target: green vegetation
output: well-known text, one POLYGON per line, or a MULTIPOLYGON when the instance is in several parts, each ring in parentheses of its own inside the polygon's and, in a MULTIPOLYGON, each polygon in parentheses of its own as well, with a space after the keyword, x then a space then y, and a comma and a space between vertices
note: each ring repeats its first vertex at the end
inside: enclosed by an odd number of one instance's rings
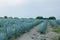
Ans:
POLYGON ((60 33, 60 28, 57 28, 52 30, 53 32, 60 33))
POLYGON ((40 24, 38 31, 40 34, 45 34, 46 33, 47 25, 47 20, 46 20, 40 24))
POLYGON ((28 32, 34 27, 43 21, 41 20, 33 19, 29 19, 23 18, 23 19, 16 17, 13 18, 11 17, 4 16, 4 17, 0 19, 0 38, 1 40, 5 40, 8 39, 8 40, 12 38, 12 37, 16 38, 27 32, 28 32))
POLYGON ((4 16, 5 19, 9 17, 5 16, 4 16))
POLYGON ((56 19, 56 18, 52 16, 53 17, 49 17, 49 19, 57 20, 56 19))
POLYGON ((36 19, 43 19, 43 17, 41 16, 37 16, 36 19))
POLYGON ((48 18, 44 18, 41 16, 37 16, 36 19, 40 19, 47 20, 55 20, 57 19, 53 16, 52 16, 48 18))
MULTIPOLYGON (((45 34, 47 29, 47 24, 49 22, 51 25, 54 25, 51 28, 53 28, 53 30, 52 31, 57 33, 60 33, 60 28, 57 27, 60 26, 57 24, 56 19, 55 17, 44 18, 42 16, 39 16, 35 18, 18 18, 18 17, 7 17, 8 16, 0 17, 0 38, 1 40, 7 40, 7 39, 10 40, 11 38, 13 40, 15 38, 19 37, 19 36, 22 36, 25 33, 29 32, 33 27, 35 27, 36 25, 40 24, 40 25, 37 31, 41 34, 45 34), (41 24, 40 24, 41 23, 41 24), (53 28, 54 27, 54 28, 53 28), (56 28, 55 27, 56 27, 56 28), (55 29, 54 28, 55 28, 55 29)), ((58 21, 59 22, 60 20, 58 21)))

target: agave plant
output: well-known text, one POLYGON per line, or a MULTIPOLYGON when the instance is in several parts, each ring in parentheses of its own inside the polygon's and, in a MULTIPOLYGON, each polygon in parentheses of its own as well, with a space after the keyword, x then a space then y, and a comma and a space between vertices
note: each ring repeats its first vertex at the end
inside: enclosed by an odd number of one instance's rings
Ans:
POLYGON ((47 21, 44 21, 44 22, 40 24, 38 31, 39 33, 44 34, 46 31, 47 25, 47 21))
POLYGON ((58 22, 57 24, 56 20, 49 20, 49 22, 52 26, 54 28, 58 27, 58 22))
POLYGON ((1 40, 5 40, 5 39, 7 35, 7 39, 12 37, 13 36, 17 36, 22 34, 26 32, 27 32, 36 25, 42 22, 42 20, 34 19, 13 19, 9 18, 11 19, 8 18, 6 19, 0 19, 0 31, 3 31, 1 32, 0 33, 0 38, 1 40))

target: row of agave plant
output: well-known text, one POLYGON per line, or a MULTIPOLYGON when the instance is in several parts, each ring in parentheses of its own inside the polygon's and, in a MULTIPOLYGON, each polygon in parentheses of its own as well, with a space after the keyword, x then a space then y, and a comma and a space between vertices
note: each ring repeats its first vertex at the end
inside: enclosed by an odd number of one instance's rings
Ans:
POLYGON ((42 34, 45 34, 48 26, 47 25, 48 21, 49 22, 52 28, 58 28, 59 27, 60 29, 60 20, 45 20, 45 21, 41 23, 39 27, 38 32, 42 34))
POLYGON ((40 26, 38 30, 38 32, 40 32, 40 33, 45 33, 47 28, 47 22, 49 22, 52 26, 55 26, 58 25, 58 23, 59 21, 56 20, 38 20, 38 19, 0 19, 0 40, 9 40, 9 38, 11 38, 11 37, 16 37, 16 36, 19 36, 27 32, 29 32, 30 29, 33 28, 35 25, 40 24, 40 26), (42 23, 41 22, 42 22, 42 23), (41 23, 41 24, 40 23, 41 23))
POLYGON ((38 29, 38 32, 41 34, 45 34, 46 32, 47 26, 47 22, 49 21, 46 20, 44 21, 40 24, 40 25, 38 29))
POLYGON ((19 36, 27 32, 30 32, 28 31, 36 25, 42 22, 42 20, 34 19, 0 19, 0 40, 9 40, 10 38, 19 36))
POLYGON ((60 26, 60 21, 58 20, 49 20, 50 24, 52 27, 52 28, 56 28, 60 26))

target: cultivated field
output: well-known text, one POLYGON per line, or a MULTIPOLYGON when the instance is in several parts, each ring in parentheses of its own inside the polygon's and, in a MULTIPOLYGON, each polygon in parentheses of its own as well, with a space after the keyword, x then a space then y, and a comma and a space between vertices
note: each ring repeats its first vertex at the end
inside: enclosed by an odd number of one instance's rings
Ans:
POLYGON ((10 18, 4 19, 6 18, 0 18, 0 40, 60 40, 60 20, 46 20, 40 19, 42 20, 38 19, 31 19, 21 18, 23 19, 15 18, 10 18))

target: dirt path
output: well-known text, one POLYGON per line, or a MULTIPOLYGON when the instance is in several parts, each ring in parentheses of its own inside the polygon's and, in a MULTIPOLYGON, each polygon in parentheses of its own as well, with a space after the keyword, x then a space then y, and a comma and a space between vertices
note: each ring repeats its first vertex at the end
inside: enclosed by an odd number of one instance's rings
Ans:
POLYGON ((37 26, 30 30, 31 31, 24 34, 20 37, 14 40, 34 40, 38 35, 39 37, 39 33, 37 32, 39 25, 37 25, 37 26))
POLYGON ((52 31, 51 25, 49 23, 48 21, 47 25, 46 34, 39 34, 39 37, 38 35, 37 39, 34 40, 51 40, 49 39, 51 36, 50 37, 51 33, 51 29, 52 31), (49 34, 49 33, 50 33, 50 34, 49 34))
POLYGON ((49 22, 48 21, 47 26, 46 34, 39 34, 39 36, 38 36, 33 40, 57 40, 56 36, 57 36, 53 31, 52 33, 52 28, 49 22))

